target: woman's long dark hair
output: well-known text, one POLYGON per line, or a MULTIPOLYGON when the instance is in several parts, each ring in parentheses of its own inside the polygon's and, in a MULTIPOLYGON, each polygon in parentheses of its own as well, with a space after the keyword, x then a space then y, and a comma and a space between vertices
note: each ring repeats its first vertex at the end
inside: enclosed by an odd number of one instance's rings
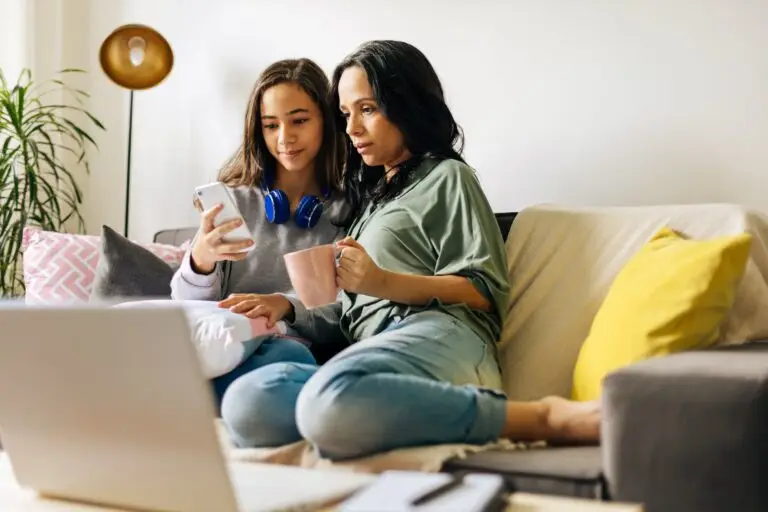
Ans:
POLYGON ((463 134, 446 103, 442 86, 438 76, 428 59, 419 49, 405 42, 389 40, 374 40, 362 44, 336 67, 332 79, 331 101, 340 131, 345 130, 346 121, 340 113, 338 88, 341 76, 347 68, 358 66, 366 72, 375 99, 382 112, 403 134, 405 145, 413 157, 400 165, 400 169, 390 181, 386 180, 383 166, 372 167, 366 166, 350 139, 346 138, 346 163, 343 180, 345 193, 351 211, 345 223, 348 227, 367 201, 377 202, 393 198, 402 191, 411 172, 425 156, 463 161, 462 153, 464 142, 463 134))

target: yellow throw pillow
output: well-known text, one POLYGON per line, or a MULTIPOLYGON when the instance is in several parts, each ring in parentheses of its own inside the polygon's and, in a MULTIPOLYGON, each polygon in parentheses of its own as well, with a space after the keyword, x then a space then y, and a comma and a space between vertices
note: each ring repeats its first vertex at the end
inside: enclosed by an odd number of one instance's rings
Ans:
POLYGON ((583 401, 600 397, 602 380, 609 373, 622 367, 653 357, 711 345, 717 340, 721 326, 733 304, 738 284, 745 270, 751 249, 752 237, 746 234, 703 240, 688 240, 668 228, 662 228, 619 272, 593 321, 590 332, 579 353, 574 371, 572 399, 583 401))

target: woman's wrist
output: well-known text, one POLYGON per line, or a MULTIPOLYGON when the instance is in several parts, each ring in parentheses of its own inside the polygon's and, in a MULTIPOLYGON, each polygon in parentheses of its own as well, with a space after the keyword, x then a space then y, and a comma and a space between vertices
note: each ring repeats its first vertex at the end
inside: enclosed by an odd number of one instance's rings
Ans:
POLYGON ((373 295, 379 298, 386 299, 390 299, 392 292, 391 287, 397 280, 398 275, 394 272, 386 270, 378 266, 378 271, 375 277, 375 286, 373 295))

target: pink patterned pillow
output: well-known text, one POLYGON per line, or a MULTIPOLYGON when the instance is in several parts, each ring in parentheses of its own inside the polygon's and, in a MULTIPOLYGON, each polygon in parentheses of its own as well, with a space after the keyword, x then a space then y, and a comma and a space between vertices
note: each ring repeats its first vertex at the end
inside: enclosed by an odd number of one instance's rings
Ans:
MULTIPOLYGON (((29 304, 40 304, 85 302, 89 299, 99 258, 100 237, 89 235, 79 235, 46 231, 32 227, 24 228, 22 245, 24 278, 26 291, 25 302, 29 304)), ((171 265, 179 266, 185 251, 177 246, 153 243, 141 245, 171 265)))

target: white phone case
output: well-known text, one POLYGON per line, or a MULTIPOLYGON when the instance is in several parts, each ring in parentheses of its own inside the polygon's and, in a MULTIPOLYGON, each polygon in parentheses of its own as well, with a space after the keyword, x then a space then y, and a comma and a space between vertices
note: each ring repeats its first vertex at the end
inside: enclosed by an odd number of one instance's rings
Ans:
MULTIPOLYGON (((228 188, 222 182, 216 182, 198 187, 195 190, 197 196, 205 210, 209 210, 218 204, 224 205, 222 209, 215 218, 214 223, 216 227, 231 220, 240 219, 242 224, 232 231, 223 236, 222 240, 227 243, 235 243, 240 241, 253 239, 252 234, 248 228, 240 212, 238 207, 228 188)), ((239 252, 247 252, 253 250, 253 245, 239 252)))

